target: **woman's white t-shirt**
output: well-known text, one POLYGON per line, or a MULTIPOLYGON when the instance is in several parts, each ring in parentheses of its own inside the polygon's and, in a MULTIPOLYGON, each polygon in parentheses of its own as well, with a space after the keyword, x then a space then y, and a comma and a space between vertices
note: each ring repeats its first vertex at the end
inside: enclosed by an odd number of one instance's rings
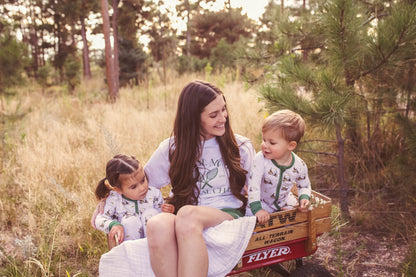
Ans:
MULTIPOLYGON (((228 175, 228 170, 224 164, 217 140, 214 138, 204 141, 202 147, 202 155, 197 164, 200 175, 200 179, 197 184, 200 191, 198 201, 198 205, 212 207, 220 209, 227 208, 241 208, 242 202, 231 193, 228 175)), ((170 179, 168 174, 170 165, 169 158, 169 149, 172 142, 172 138, 168 138, 161 143, 158 148, 153 154, 145 166, 145 171, 148 178, 149 185, 160 188, 166 185, 170 184, 170 179)), ((249 139, 239 135, 235 135, 240 150, 241 166, 248 172, 246 176, 246 186, 247 184, 252 164, 255 154, 254 147, 249 139)))

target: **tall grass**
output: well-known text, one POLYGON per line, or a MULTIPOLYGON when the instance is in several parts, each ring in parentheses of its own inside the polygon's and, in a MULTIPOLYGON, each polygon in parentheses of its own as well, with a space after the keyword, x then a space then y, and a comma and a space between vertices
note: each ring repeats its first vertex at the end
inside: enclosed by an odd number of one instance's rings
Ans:
MULTIPOLYGON (((119 99, 113 105, 106 100, 105 87, 99 79, 84 83, 76 91, 70 94, 60 87, 49 88, 44 92, 34 84, 18 90, 16 96, 1 97, 1 135, 2 141, 0 191, 0 276, 97 276, 99 257, 107 250, 105 236, 91 227, 90 219, 96 204, 94 192, 97 181, 105 176, 105 163, 117 152, 135 155, 140 161, 145 162, 163 139, 170 136, 178 95, 185 84, 194 79, 204 79, 199 76, 186 76, 170 80, 167 86, 152 84, 148 86, 121 89, 119 99)), ((209 76, 210 80, 223 90, 227 99, 234 131, 250 138, 258 150, 261 121, 263 115, 254 90, 245 88, 243 83, 228 81, 223 77, 209 76)))

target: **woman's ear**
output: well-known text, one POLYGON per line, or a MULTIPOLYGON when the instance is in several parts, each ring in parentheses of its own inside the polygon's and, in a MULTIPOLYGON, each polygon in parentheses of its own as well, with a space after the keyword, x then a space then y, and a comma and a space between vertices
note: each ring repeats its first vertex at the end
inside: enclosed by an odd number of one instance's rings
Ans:
POLYGON ((297 146, 297 142, 295 141, 290 141, 289 143, 288 150, 293 151, 297 146))

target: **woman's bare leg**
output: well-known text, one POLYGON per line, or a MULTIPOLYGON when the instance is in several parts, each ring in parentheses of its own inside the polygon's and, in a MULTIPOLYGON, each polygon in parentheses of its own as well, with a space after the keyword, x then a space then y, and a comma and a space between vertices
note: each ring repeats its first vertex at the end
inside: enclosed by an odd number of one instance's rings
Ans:
POLYGON ((203 230, 209 227, 215 226, 226 220, 233 220, 232 216, 220 210, 214 208, 201 206, 183 206, 178 212, 175 222, 175 226, 178 249, 178 276, 183 277, 196 277, 201 276, 206 277, 208 272, 208 254, 205 242, 202 233, 203 230))
POLYGON ((146 229, 151 264, 154 274, 159 277, 177 277, 178 265, 178 250, 175 232, 175 215, 168 213, 161 213, 149 219, 147 223, 147 231, 146 229))

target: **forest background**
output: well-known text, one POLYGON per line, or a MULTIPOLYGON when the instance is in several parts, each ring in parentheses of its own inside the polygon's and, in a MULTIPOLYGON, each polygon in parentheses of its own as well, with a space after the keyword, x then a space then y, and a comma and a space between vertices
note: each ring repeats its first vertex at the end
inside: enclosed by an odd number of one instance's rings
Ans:
MULTIPOLYGON (((297 152, 307 161, 314 189, 333 198, 333 230, 330 235, 337 243, 322 263, 336 276, 362 276, 364 268, 346 261, 368 246, 365 241, 348 251, 342 247, 362 234, 376 235, 386 252, 394 252, 398 245, 406 247, 403 259, 389 261, 393 276, 416 276, 416 182, 416 117, 416 7, 412 1, 305 0, 289 7, 284 1, 270 1, 258 22, 250 19, 242 11, 231 7, 231 0, 225 1, 223 10, 215 11, 209 9, 211 1, 179 1, 176 10, 161 9, 162 1, 129 0, 95 1, 43 0, 1 0, 0 5, 0 127, 1 134, 0 162, 0 276, 93 276, 97 274, 99 258, 107 249, 105 235, 91 228, 89 221, 95 205, 94 191, 97 181, 103 177, 105 162, 117 152, 131 153, 145 162, 163 139, 170 135, 177 95, 186 83, 196 78, 210 80, 225 91, 235 131, 250 138, 258 151, 261 143, 260 123, 266 114, 287 107, 303 115, 309 128, 297 152), (105 51, 90 51, 91 41, 87 34, 102 34, 106 43, 105 51), (171 23, 172 13, 186 22, 186 30, 175 30, 171 23), (140 42, 143 36, 148 37, 146 46, 140 42)), ((264 272, 253 271, 254 276, 266 276, 264 272)), ((375 263, 367 267, 389 266, 375 263)))

